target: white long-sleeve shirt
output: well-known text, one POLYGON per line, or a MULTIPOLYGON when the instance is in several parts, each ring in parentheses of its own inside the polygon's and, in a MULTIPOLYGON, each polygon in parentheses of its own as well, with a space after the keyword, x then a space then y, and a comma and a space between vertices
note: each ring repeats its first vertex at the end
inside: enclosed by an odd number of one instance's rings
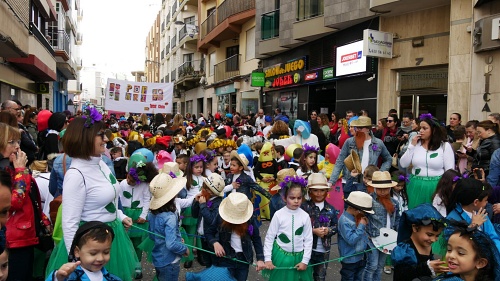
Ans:
POLYGON ((70 249, 73 239, 81 221, 100 221, 105 223, 113 221, 118 218, 121 221, 126 218, 122 211, 118 209, 118 200, 121 189, 119 183, 113 175, 108 167, 101 159, 101 157, 91 157, 91 160, 86 160, 73 158, 70 168, 67 171, 64 178, 63 187, 62 214, 62 222, 63 236, 68 253, 70 249), (114 203, 114 208, 109 204, 114 203), (109 211, 105 208, 108 206, 109 211))
POLYGON ((311 255, 313 242, 313 238, 311 222, 309 214, 300 208, 292 210, 287 207, 284 207, 277 211, 273 217, 270 224, 266 235, 264 247, 264 253, 265 261, 272 261, 271 256, 273 245, 275 238, 278 245, 286 252, 299 252, 304 251, 303 257, 301 262, 308 265, 311 255), (278 237, 287 237, 289 241, 287 244, 278 237), (302 231, 297 231, 302 227, 302 231))
POLYGON ((454 169, 455 163, 455 159, 453 150, 451 146, 448 142, 443 143, 436 151, 429 151, 423 148, 419 142, 416 146, 410 144, 400 160, 400 165, 404 168, 408 167, 411 163, 413 165, 412 172, 413 175, 431 177, 440 176, 449 169, 454 169))
POLYGON ((319 144, 317 136, 311 133, 308 139, 305 139, 301 136, 295 135, 288 138, 278 140, 274 140, 274 145, 281 145, 285 147, 286 147, 291 144, 298 144, 302 146, 307 143, 308 145, 313 146, 319 147, 319 144))
POLYGON ((134 204, 133 208, 143 208, 140 218, 147 219, 151 197, 152 196, 150 192, 148 183, 142 182, 135 186, 130 186, 126 179, 121 181, 120 186, 122 191, 120 193, 120 200, 123 207, 132 208, 132 204, 134 204), (134 203, 138 201, 140 203, 134 203))

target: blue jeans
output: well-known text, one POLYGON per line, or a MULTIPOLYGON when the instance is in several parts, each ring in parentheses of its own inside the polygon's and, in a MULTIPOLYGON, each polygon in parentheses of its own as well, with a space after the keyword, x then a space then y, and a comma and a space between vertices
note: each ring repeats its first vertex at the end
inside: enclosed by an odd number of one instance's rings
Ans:
MULTIPOLYGON (((248 277, 249 271, 249 265, 244 263, 233 261, 228 261, 230 262, 228 268, 229 271, 232 276, 238 281, 246 281, 248 277)), ((237 253, 236 256, 237 259, 242 261, 246 261, 246 259, 242 253, 237 253)))
MULTIPOLYGON (((365 269, 363 273, 363 281, 381 281, 381 274, 383 269, 385 265, 385 262, 387 255, 383 253, 376 249, 366 252, 367 259, 366 260, 366 265, 365 269)), ((375 248, 370 238, 368 244, 369 248, 375 248)))
POLYGON ((366 261, 364 260, 360 260, 360 261, 353 263, 345 263, 341 262, 342 267, 341 268, 340 272, 341 276, 341 281, 362 281, 362 275, 365 265, 366 261))
MULTIPOLYGON (((325 281, 327 268, 328 268, 328 263, 322 263, 324 264, 315 265, 313 268, 313 277, 314 281, 325 281)), ((324 262, 328 260, 329 260, 329 258, 330 252, 324 252, 326 253, 318 252, 317 252, 313 250, 311 256, 309 263, 310 264, 314 264, 324 262)), ((321 243, 320 239, 318 239, 318 243, 321 243)))
POLYGON ((163 267, 155 267, 156 271, 156 275, 159 281, 168 281, 177 280, 179 279, 180 267, 180 263, 178 260, 178 262, 167 265, 163 267))

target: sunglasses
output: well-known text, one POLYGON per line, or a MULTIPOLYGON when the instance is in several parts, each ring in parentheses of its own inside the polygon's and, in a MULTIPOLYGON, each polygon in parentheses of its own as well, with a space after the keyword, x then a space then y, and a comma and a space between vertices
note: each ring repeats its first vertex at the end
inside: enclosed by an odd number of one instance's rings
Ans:
POLYGON ((99 131, 97 134, 97 136, 100 136, 104 141, 105 133, 104 131, 99 131))
POLYGON ((391 123, 395 121, 393 120, 387 120, 387 123, 391 123))

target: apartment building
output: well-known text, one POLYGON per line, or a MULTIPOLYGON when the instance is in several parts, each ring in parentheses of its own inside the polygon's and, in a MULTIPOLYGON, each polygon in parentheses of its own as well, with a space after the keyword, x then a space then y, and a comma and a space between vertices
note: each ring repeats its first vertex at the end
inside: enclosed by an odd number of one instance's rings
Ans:
MULTIPOLYGON (((499 104, 500 82, 488 79, 497 72, 499 40, 500 2, 485 0, 426 0, 416 1, 386 0, 279 0, 271 1, 257 0, 256 45, 257 57, 261 59, 266 82, 262 99, 266 113, 270 113, 278 106, 293 118, 308 119, 311 110, 328 113, 336 111, 342 115, 349 109, 353 110, 368 109, 372 118, 386 117, 390 108, 397 108, 399 113, 410 111, 417 114, 430 112, 445 122, 452 111, 461 113, 464 119, 484 119, 488 114, 486 105, 499 104), (393 41, 392 55, 388 58, 362 56, 364 37, 363 33, 366 29, 385 32, 393 41), (355 63, 363 67, 351 69, 355 63)), ((493 112, 499 108, 490 108, 493 112)))
POLYGON ((24 104, 60 111, 67 109, 68 93, 70 98, 80 92, 79 83, 67 81, 78 81, 78 72, 81 62, 78 57, 78 50, 77 46, 81 41, 82 36, 78 28, 78 23, 82 15, 79 9, 79 1, 64 0, 60 1, 47 0, 35 1, 19 1, 7 0, 0 3, 0 94, 1 100, 12 99, 18 99, 24 104))
MULTIPOLYGON (((160 81, 160 67, 161 63, 160 58, 160 43, 161 39, 160 34, 160 25, 161 21, 160 12, 159 12, 150 30, 146 39, 146 52, 145 69, 144 73, 140 77, 145 79, 146 82, 159 83, 160 81)), ((137 79, 137 72, 134 72, 133 74, 137 79)), ((142 82, 141 80, 137 82, 142 82)))

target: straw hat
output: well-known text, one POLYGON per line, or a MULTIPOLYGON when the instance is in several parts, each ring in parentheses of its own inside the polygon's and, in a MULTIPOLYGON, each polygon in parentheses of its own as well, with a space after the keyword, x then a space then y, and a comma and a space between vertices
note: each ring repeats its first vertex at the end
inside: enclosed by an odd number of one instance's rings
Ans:
POLYGON ((222 219, 232 224, 241 224, 246 222, 252 217, 253 211, 253 206, 251 201, 247 197, 244 193, 237 192, 231 193, 224 199, 222 201, 219 207, 219 213, 222 219))
POLYGON ((353 149, 352 149, 349 156, 348 157, 344 159, 344 163, 348 170, 351 171, 355 169, 359 172, 363 171, 362 170, 360 159, 358 153, 353 149))
POLYGON ((352 127, 371 127, 372 125, 371 118, 369 117, 364 116, 360 116, 355 120, 350 123, 351 128, 352 127))
POLYGON ((170 174, 171 172, 177 176, 175 177, 183 177, 184 175, 184 174, 180 169, 178 163, 174 162, 167 162, 166 164, 165 162, 161 171, 163 173, 170 174))
POLYGON ((245 170, 249 171, 248 166, 249 161, 244 154, 238 154, 238 152, 234 150, 232 150, 230 156, 232 158, 234 157, 238 159, 239 161, 243 166, 244 170, 245 170))
POLYGON ((219 174, 213 173, 209 176, 204 178, 204 182, 209 188, 212 193, 217 196, 222 197, 224 196, 224 191, 225 184, 223 179, 219 174))
POLYGON ((150 184, 150 191, 152 195, 152 198, 150 202, 150 209, 154 210, 158 209, 170 201, 177 196, 177 195, 182 189, 186 184, 187 180, 185 177, 173 178, 169 175, 165 173, 160 173, 154 177, 150 184))
POLYGON ((358 210, 362 211, 366 213, 373 214, 375 213, 372 208, 372 197, 368 194, 364 192, 360 191, 354 191, 349 194, 348 199, 344 199, 345 203, 354 208, 358 210))
POLYGON ((281 186, 278 184, 282 182, 283 182, 285 177, 290 176, 296 176, 296 173, 294 169, 292 168, 288 168, 278 171, 277 176, 277 185, 271 188, 271 191, 281 190, 281 186))
POLYGON ((310 174, 307 180, 308 180, 308 183, 307 188, 316 189, 329 189, 329 187, 325 175, 321 173, 313 173, 311 174, 310 174))
POLYGON ((397 185, 397 182, 393 181, 392 180, 390 173, 387 171, 375 171, 372 176, 372 180, 367 182, 367 185, 377 188, 390 188, 397 185))

